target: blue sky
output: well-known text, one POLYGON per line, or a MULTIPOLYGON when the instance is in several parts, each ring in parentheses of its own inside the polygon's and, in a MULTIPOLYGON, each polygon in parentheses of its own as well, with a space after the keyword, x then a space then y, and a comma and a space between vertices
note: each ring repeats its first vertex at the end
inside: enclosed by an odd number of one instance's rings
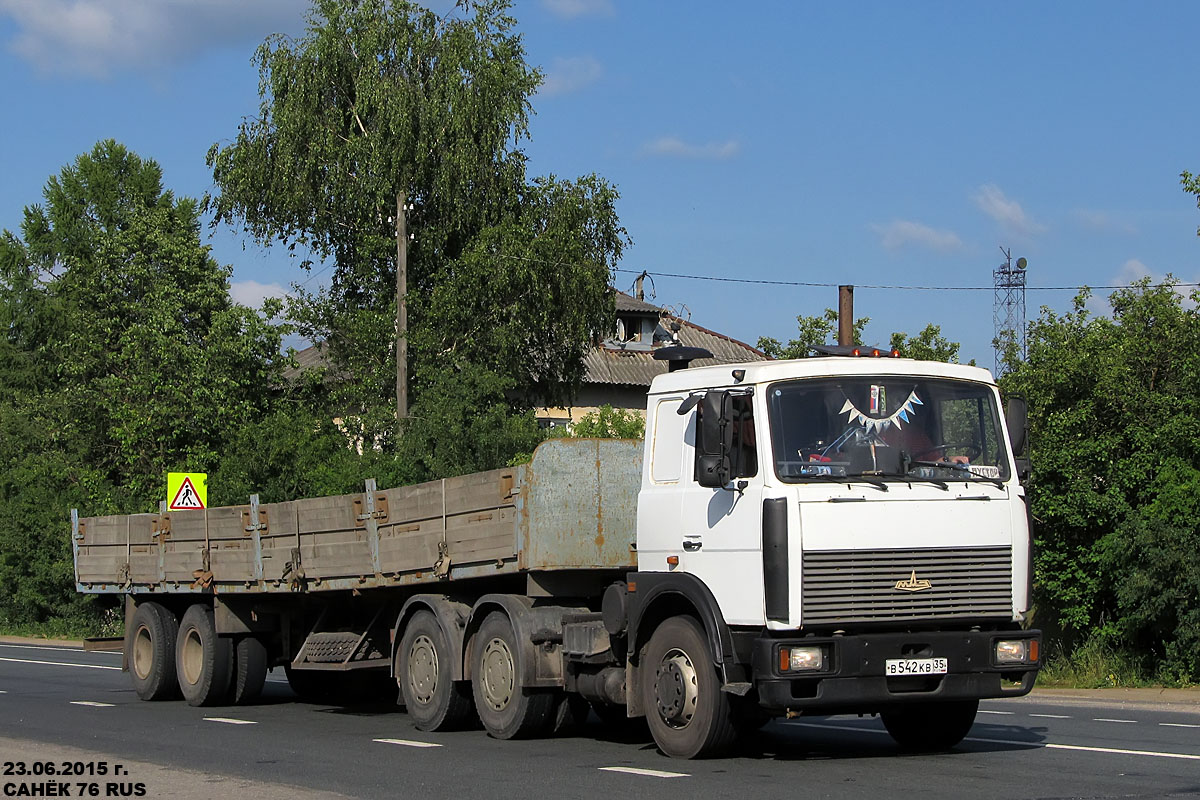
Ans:
MULTIPOLYGON (((1029 286, 1122 284, 1144 275, 1200 281, 1200 212, 1178 184, 1180 170, 1200 171, 1200 113, 1193 97, 1200 53, 1191 39, 1200 27, 1200 4, 1073 2, 650 3, 615 0, 521 0, 515 7, 530 62, 544 68, 548 81, 534 101, 531 141, 523 142, 534 174, 601 174, 619 187, 619 213, 633 240, 614 283, 628 290, 637 271, 799 282, 934 286, 989 286, 1003 246, 1029 260, 1029 286)), ((112 137, 164 166, 166 186, 180 194, 199 196, 213 187, 203 158, 211 143, 227 141, 259 102, 252 50, 270 31, 301 32, 306 2, 295 0, 0 0, 0 227, 18 229, 24 205, 39 201, 46 179, 102 138, 112 137)), ((658 275, 653 280, 656 303, 689 310, 692 321, 751 343, 764 334, 785 340, 795 332, 795 317, 836 305, 836 289, 692 281, 658 275)), ((992 365, 993 292, 904 291, 858 288, 855 310, 871 319, 867 340, 885 344, 893 330, 915 331, 932 321, 983 365, 992 365)), ((281 252, 265 251, 225 229, 211 238, 216 258, 234 267, 234 294, 250 304, 305 277, 281 252)), ((1042 305, 1066 311, 1073 292, 1029 291, 1029 316, 1042 305)))

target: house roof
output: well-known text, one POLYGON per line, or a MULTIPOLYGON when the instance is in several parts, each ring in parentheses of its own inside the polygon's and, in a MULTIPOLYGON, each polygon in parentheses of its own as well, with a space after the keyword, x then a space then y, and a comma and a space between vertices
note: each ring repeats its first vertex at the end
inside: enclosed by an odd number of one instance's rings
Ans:
MULTIPOLYGON (((648 387, 655 376, 668 372, 668 362, 654 360, 653 351, 670 342, 664 342, 652 348, 626 349, 609 342, 590 351, 585 358, 586 371, 584 380, 585 384, 611 384, 648 387)), ((681 345, 704 348, 713 353, 713 358, 697 359, 690 365, 695 367, 765 360, 769 360, 769 356, 751 345, 671 315, 660 309, 656 309, 662 316, 663 328, 670 328, 676 321, 679 325, 678 337, 681 345)), ((622 311, 622 298, 646 306, 650 304, 617 292, 618 312, 622 311)))
MULTIPOLYGON (((691 363, 695 367, 752 361, 769 360, 769 356, 748 344, 671 315, 665 309, 618 291, 615 296, 617 313, 655 316, 661 318, 660 326, 667 330, 675 323, 679 324, 678 338, 681 345, 705 348, 714 354, 712 359, 697 359, 691 363)), ((654 346, 624 348, 610 340, 592 350, 584 357, 585 373, 582 383, 649 387, 654 377, 668 371, 667 362, 653 360, 653 351, 669 343, 656 336, 654 346)), ((283 375, 288 381, 295 380, 303 371, 330 366, 322 342, 295 353, 298 368, 285 368, 283 375)))

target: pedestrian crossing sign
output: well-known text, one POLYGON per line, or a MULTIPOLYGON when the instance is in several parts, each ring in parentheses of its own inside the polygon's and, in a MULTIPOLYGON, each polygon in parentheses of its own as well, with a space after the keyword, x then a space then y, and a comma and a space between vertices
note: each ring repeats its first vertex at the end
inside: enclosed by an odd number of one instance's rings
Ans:
POLYGON ((168 510, 172 511, 191 510, 204 510, 207 506, 207 473, 168 473, 167 490, 168 510))

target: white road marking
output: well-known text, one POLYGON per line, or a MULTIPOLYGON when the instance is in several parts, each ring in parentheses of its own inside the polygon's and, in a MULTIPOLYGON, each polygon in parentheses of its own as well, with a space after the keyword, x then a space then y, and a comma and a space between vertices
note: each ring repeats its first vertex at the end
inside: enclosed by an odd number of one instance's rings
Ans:
POLYGON ((49 665, 96 669, 113 670, 121 671, 121 667, 117 666, 90 664, 83 664, 26 659, 6 658, 0 656, 0 662, 26 663, 30 664, 49 665))
POLYGON ((1045 718, 1058 719, 1069 719, 1072 718, 1068 715, 1044 714, 1036 714, 1032 713, 1028 715, 1031 717, 1045 718))
POLYGON ((111 651, 86 651, 80 647, 58 647, 35 645, 9 644, 0 644, 0 648, 23 649, 28 649, 52 651, 73 652, 77 653, 88 652, 113 652, 111 651))
POLYGON ((257 721, 244 720, 231 718, 217 717, 204 717, 204 721, 209 721, 237 725, 250 725, 257 724, 257 721))
POLYGON ((95 707, 114 707, 115 704, 95 701, 70 701, 70 704, 82 706, 95 707))
POLYGON ((599 771, 606 771, 630 774, 649 777, 664 778, 691 777, 686 773, 682 773, 627 767, 600 767, 599 771))
POLYGON ((386 738, 380 738, 372 740, 376 742, 403 746, 421 748, 434 748, 444 746, 439 743, 424 742, 420 741, 386 738))
POLYGON ((1165 752, 1120 749, 1114 748, 1089 747, 1049 743, 1044 745, 1046 748, 1106 753, 1160 757, 1200 761, 1200 755, 1165 752))
POLYGON ((1136 723, 1136 720, 1123 719, 1105 718, 1093 718, 1093 721, 1107 722, 1114 723, 1122 723, 1129 724, 1136 723))
POLYGON ((5 690, 0 690, 0 694, 7 694, 7 691, 5 690))
MULTIPOLYGON (((1035 748, 1057 749, 1090 752, 1195 760, 1200 760, 1200 755, 1194 754, 1122 749, 1012 740, 974 737, 966 737, 963 741, 1035 748)), ((830 729, 855 732, 887 735, 886 731, 869 728, 850 726, 830 725, 790 721, 786 723, 795 726, 829 730, 830 729)))
POLYGON ((1005 715, 1012 715, 1016 712, 1007 711, 987 710, 981 709, 977 712, 982 714, 1005 715))
POLYGON ((1174 723, 1160 722, 1159 725, 1162 726, 1172 727, 1191 728, 1200 728, 1200 724, 1174 723))

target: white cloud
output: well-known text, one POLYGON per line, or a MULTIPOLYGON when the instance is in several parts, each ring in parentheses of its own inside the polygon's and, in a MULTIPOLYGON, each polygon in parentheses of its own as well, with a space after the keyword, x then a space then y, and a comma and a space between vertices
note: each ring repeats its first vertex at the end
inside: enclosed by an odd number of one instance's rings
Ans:
POLYGON ((611 0, 542 0, 542 4, 550 13, 561 18, 570 19, 588 15, 598 15, 611 16, 614 12, 611 0))
POLYGON ((978 189, 972 198, 978 207, 986 214, 1001 224, 1006 231, 1013 234, 1028 236, 1045 231, 1046 227, 1030 218, 1018 202, 1009 199, 999 187, 994 184, 985 184, 978 189))
POLYGON ((897 250, 907 245, 912 244, 941 252, 953 251, 962 247, 962 240, 952 231, 935 229, 914 221, 897 220, 885 225, 876 224, 871 227, 881 238, 881 243, 887 250, 897 250))
POLYGON ((1099 210, 1083 209, 1078 209, 1073 212, 1073 216, 1078 224, 1087 229, 1105 233, 1115 233, 1131 235, 1138 233, 1136 226, 1130 221, 1119 217, 1109 212, 1099 210))
POLYGON ((589 56, 568 58, 555 58, 546 72, 545 80, 538 93, 547 96, 555 96, 574 92, 598 80, 603 74, 603 68, 600 62, 589 56))
POLYGON ((236 43, 255 44, 271 32, 301 30, 307 2, 303 0, 202 0, 0 0, 0 13, 13 19, 18 32, 8 43, 9 49, 44 72, 103 78, 120 69, 152 69, 165 67, 214 47, 236 43))
POLYGON ((270 297, 284 298, 288 293, 279 283, 264 284, 253 280, 231 282, 230 287, 230 296, 234 303, 256 309, 260 308, 265 300, 270 297))
POLYGON ((675 157, 695 159, 724 160, 736 156, 740 151, 740 144, 735 140, 729 140, 725 142, 713 142, 701 145, 688 143, 677 137, 666 136, 649 143, 642 148, 642 153, 646 155, 675 157))

